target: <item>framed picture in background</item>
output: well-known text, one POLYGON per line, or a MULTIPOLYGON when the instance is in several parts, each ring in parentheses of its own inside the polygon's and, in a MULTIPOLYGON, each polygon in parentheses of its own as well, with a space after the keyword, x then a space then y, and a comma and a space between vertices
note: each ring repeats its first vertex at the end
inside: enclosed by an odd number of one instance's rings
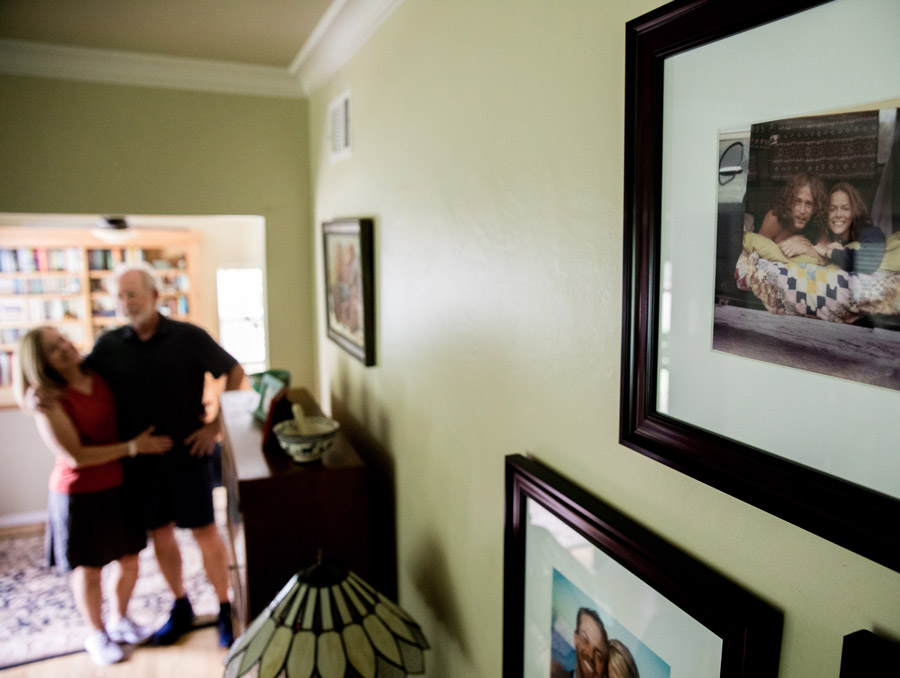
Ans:
POLYGON ((285 393, 287 388, 287 382, 269 373, 264 373, 261 378, 258 390, 260 395, 257 406, 253 414, 254 418, 261 423, 266 423, 271 414, 272 404, 279 395, 285 393))
POLYGON ((371 219, 355 218, 327 222, 323 224, 324 262, 327 336, 368 367, 375 364, 374 274, 373 265, 373 223, 371 219))
MULTIPOLYGON (((900 337, 898 272, 880 268, 848 276, 827 261, 792 262, 764 226, 795 174, 815 174, 822 184, 821 229, 809 241, 826 235, 828 188, 847 181, 859 188, 871 216, 876 214, 888 251, 900 230, 896 105, 900 90, 900 44, 889 36, 900 21, 900 4, 886 0, 705 0, 672 3, 627 24, 624 289, 620 439, 624 445, 900 572, 900 455, 896 455, 894 415, 900 410, 900 337), (840 306, 843 291, 828 277, 852 279, 850 311, 840 306), (876 281, 871 308, 861 305, 862 276, 876 281), (822 38, 837 33, 868 36, 851 47, 822 38), (760 275, 747 262, 785 258, 760 275), (824 89, 810 64, 837 87, 824 89)), ((791 226, 790 207, 780 222, 785 235, 799 235, 807 223, 791 226)), ((805 196, 813 182, 806 178, 790 198, 805 196)))
POLYGON ((733 678, 777 676, 782 630, 781 613, 536 461, 517 454, 506 459, 506 518, 504 579, 504 678, 556 678, 575 675, 639 676, 643 678, 733 678), (573 671, 577 662, 583 665, 579 672, 573 671))

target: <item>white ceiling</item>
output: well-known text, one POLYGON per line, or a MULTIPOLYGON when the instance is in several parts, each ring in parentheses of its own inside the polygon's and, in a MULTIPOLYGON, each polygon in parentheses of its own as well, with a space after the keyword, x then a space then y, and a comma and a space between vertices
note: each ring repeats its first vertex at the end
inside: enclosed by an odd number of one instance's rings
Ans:
POLYGON ((306 96, 341 67, 404 0, 0 0, 0 73, 113 83, 290 97, 306 96))
POLYGON ((0 38, 85 48, 107 49, 184 58, 196 58, 289 68, 332 4, 332 0, 0 0, 0 38))

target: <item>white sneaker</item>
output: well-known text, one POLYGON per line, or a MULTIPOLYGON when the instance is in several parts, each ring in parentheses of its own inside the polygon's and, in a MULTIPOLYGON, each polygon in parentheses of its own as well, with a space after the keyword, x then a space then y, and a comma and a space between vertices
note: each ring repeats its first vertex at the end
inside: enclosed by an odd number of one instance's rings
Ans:
POLYGON ((101 630, 95 630, 85 639, 85 648, 88 653, 95 664, 102 666, 119 662, 124 658, 124 654, 121 648, 114 642, 109 637, 105 631, 101 630))
POLYGON ((108 624, 106 630, 110 640, 116 643, 125 643, 134 645, 138 645, 142 644, 148 640, 153 632, 152 630, 134 623, 129 617, 123 617, 114 624, 108 624))

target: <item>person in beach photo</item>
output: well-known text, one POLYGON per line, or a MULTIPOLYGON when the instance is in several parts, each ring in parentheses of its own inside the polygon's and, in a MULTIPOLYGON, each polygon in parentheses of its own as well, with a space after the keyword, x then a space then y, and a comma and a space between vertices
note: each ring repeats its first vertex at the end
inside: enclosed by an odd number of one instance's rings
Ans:
POLYGON ((609 653, 609 641, 605 627, 596 611, 583 607, 578 610, 574 635, 574 643, 576 658, 574 670, 566 670, 558 661, 551 661, 550 678, 606 678, 609 653))

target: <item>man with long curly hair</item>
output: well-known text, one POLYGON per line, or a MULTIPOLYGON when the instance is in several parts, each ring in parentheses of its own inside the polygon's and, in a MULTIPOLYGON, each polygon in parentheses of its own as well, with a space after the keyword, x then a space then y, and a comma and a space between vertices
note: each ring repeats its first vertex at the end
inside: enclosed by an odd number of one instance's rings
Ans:
POLYGON ((818 176, 808 173, 802 173, 793 176, 788 180, 772 209, 767 212, 760 227, 759 234, 773 240, 788 257, 807 255, 818 258, 818 254, 814 249, 824 230, 825 218, 827 206, 827 193, 823 182, 818 176))

